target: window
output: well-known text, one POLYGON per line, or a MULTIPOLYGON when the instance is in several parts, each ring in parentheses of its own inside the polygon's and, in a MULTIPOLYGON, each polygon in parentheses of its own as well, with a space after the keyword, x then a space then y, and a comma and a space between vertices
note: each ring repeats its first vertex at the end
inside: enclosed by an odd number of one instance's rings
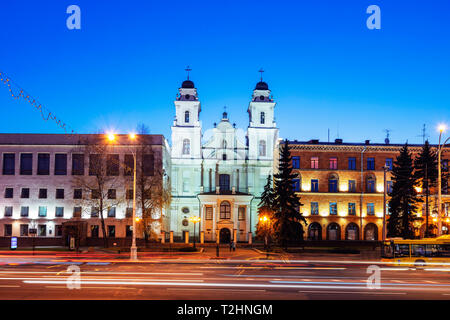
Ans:
POLYGON ((369 216, 373 216, 375 213, 374 207, 374 203, 367 203, 367 215, 369 216))
POLYGON ((190 112, 189 111, 185 111, 185 123, 189 123, 190 119, 190 112))
POLYGON ((154 155, 152 154, 144 154, 143 157, 142 162, 143 160, 143 168, 142 168, 144 176, 153 176, 154 174, 154 155))
POLYGON ((349 180, 348 183, 348 192, 352 192, 352 193, 356 192, 356 181, 354 180, 349 180))
POLYGON ((13 207, 11 206, 5 206, 4 216, 7 217, 12 217, 13 215, 13 207))
POLYGON ((386 158, 385 165, 388 169, 388 170, 392 170, 393 168, 393 159, 391 158, 386 158))
POLYGON ((56 189, 56 199, 64 199, 64 189, 56 189))
POLYGON ((125 217, 128 218, 132 218, 133 213, 133 209, 132 207, 128 207, 126 208, 125 217))
POLYGON ((265 124, 265 114, 266 113, 262 112, 260 114, 260 122, 261 124, 265 124))
POLYGON ((62 237, 62 225, 55 225, 55 236, 58 237, 62 237))
POLYGON ((223 161, 227 160, 227 155, 225 154, 222 155, 222 160, 225 160, 223 161))
POLYGON ((238 209, 238 220, 242 220, 241 221, 246 219, 246 208, 244 206, 240 206, 238 209))
POLYGON ((300 158, 299 156, 296 156, 292 157, 292 168, 295 169, 299 169, 300 167, 300 158))
POLYGON ((49 175, 50 163, 50 155, 48 154, 39 153, 38 156, 38 165, 37 174, 40 175, 49 175))
POLYGON ((387 192, 388 194, 392 193, 393 189, 393 182, 391 181, 387 181, 387 192))
POLYGON ((356 215, 356 204, 354 203, 348 203, 348 215, 356 215))
POLYGON ((67 154, 55 154, 55 163, 54 174, 57 175, 67 175, 67 154))
POLYGON ((222 141, 222 148, 225 149, 227 148, 227 143, 225 139, 222 141))
POLYGON ((102 162, 101 155, 97 154, 91 154, 89 157, 89 175, 94 175, 101 174, 103 165, 102 162))
POLYGON ((108 199, 116 199, 116 189, 108 189, 108 199))
POLYGON ((109 207, 108 210, 107 215, 109 218, 113 218, 116 217, 116 207, 109 207))
POLYGON ((319 192, 319 181, 316 179, 312 179, 311 182, 311 192, 319 192))
POLYGON ((338 164, 338 159, 336 157, 332 157, 329 159, 330 163, 330 169, 335 170, 337 170, 338 164))
POLYGON ((99 236, 99 226, 97 225, 91 225, 91 237, 94 238, 98 238, 99 236))
POLYGON ((130 176, 133 174, 134 166, 134 158, 132 154, 125 154, 124 157, 124 175, 126 176, 130 176))
POLYGON ((28 188, 22 188, 21 191, 21 198, 29 198, 30 194, 30 189, 28 188))
POLYGON ((108 228, 108 236, 114 238, 115 236, 115 226, 111 225, 109 225, 108 228))
POLYGON ((354 157, 349 157, 348 160, 348 170, 356 170, 356 158, 354 157))
POLYGON ((101 193, 100 195, 100 190, 96 189, 92 190, 91 191, 91 199, 100 199, 101 193))
POLYGON ((119 155, 117 154, 109 154, 108 156, 107 154, 106 167, 106 172, 107 176, 118 176, 119 174, 119 165, 120 167, 119 159, 119 155))
POLYGON ((81 218, 81 215, 82 207, 77 206, 79 207, 74 207, 73 212, 73 217, 76 218, 81 218))
POLYGON ((38 225, 38 236, 41 237, 45 237, 46 235, 46 225, 38 225))
POLYGON ((4 227, 4 236, 12 236, 12 225, 10 224, 5 224, 4 227))
POLYGON ((205 216, 205 220, 212 220, 213 218, 213 207, 209 206, 206 207, 205 216))
POLYGON ((82 199, 82 189, 74 189, 74 197, 72 198, 77 199, 82 199))
POLYGON ((319 158, 317 157, 311 157, 311 169, 319 169, 319 158))
POLYGON ((185 155, 189 155, 190 153, 190 140, 188 139, 184 139, 183 141, 183 145, 182 154, 185 155))
POLYGON ((220 174, 219 177, 219 183, 220 191, 229 191, 230 189, 230 175, 226 174, 220 174))
POLYGON ((46 199, 47 197, 47 189, 39 189, 39 196, 38 194, 39 199, 46 199))
POLYGON ((337 203, 335 202, 330 202, 329 206, 330 214, 331 215, 337 215, 337 203))
POLYGON ((367 182, 366 187, 366 192, 370 193, 374 193, 375 191, 375 178, 372 176, 368 176, 366 182, 367 182))
POLYGON ((318 202, 311 202, 311 215, 318 215, 319 213, 319 207, 318 202))
POLYGON ((300 186, 300 179, 295 179, 291 180, 293 181, 293 188, 295 192, 299 192, 301 191, 300 186))
POLYGON ((72 154, 72 175, 84 175, 84 154, 72 154))
POLYGON ((338 179, 337 175, 333 174, 329 176, 329 192, 338 192, 338 179))
POLYGON ((97 207, 92 207, 91 210, 91 217, 94 218, 98 217, 99 215, 99 208, 97 207))
POLYGON ((132 237, 132 227, 131 225, 127 225, 126 228, 126 237, 132 237))
POLYGON ((38 216, 41 217, 46 217, 47 215, 47 207, 45 206, 39 206, 38 216))
POLYGON ((28 217, 29 213, 29 207, 27 206, 23 206, 22 205, 21 210, 20 216, 23 217, 28 217))
POLYGON ((133 189, 127 189, 126 192, 126 199, 128 200, 132 200, 133 198, 133 189))
POLYGON ((20 159, 20 175, 32 175, 32 154, 30 153, 22 153, 20 159))
POLYGON ((56 207, 55 210, 55 217, 63 217, 64 215, 64 207, 56 207))
POLYGON ((367 170, 375 170, 375 159, 373 158, 368 158, 367 161, 367 170))
POLYGON ((266 156, 266 142, 264 140, 260 140, 259 145, 259 156, 266 156))
POLYGON ((14 175, 15 173, 15 154, 11 153, 6 153, 4 154, 3 155, 3 175, 14 175))
POLYGON ((220 219, 230 219, 231 217, 231 207, 229 202, 227 201, 223 201, 220 205, 220 219))
POLYGON ((13 188, 5 188, 5 193, 4 197, 7 198, 13 198, 13 188))
POLYGON ((21 224, 20 227, 20 236, 28 236, 28 224, 21 224))

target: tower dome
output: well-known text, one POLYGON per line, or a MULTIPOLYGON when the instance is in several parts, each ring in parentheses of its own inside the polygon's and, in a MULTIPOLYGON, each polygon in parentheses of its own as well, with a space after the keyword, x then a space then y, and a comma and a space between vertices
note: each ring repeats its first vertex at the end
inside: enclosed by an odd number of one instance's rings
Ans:
POLYGON ((194 83, 190 80, 186 80, 184 81, 183 82, 181 88, 193 89, 194 87, 194 83))
POLYGON ((256 90, 269 90, 268 86, 266 82, 261 81, 257 83, 255 89, 256 90))

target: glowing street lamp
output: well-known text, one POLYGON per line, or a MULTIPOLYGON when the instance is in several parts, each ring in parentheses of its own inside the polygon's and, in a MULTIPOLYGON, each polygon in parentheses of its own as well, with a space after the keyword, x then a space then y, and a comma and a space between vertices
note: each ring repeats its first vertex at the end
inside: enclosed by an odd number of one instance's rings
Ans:
POLYGON ((268 226, 270 222, 270 218, 269 218, 265 215, 261 217, 260 216, 259 220, 262 224, 264 226, 265 242, 265 247, 267 251, 267 258, 269 254, 268 253, 269 248, 268 243, 268 226))
POLYGON ((193 224, 194 222, 194 250, 196 247, 196 223, 200 222, 202 220, 199 217, 193 216, 189 218, 189 222, 190 220, 193 224))
MULTIPOLYGON (((136 217, 136 154, 134 150, 131 151, 131 152, 133 156, 133 163, 134 167, 133 172, 133 203, 132 226, 132 244, 130 250, 130 259, 133 261, 137 260, 137 256, 136 235, 136 223, 140 221, 140 218, 136 217)), ((107 139, 111 142, 112 142, 116 141, 116 137, 114 133, 108 133, 107 135, 107 139)), ((128 135, 130 140, 135 140, 136 138, 136 134, 132 133, 128 135)))
POLYGON ((438 154, 438 236, 442 235, 442 225, 441 208, 441 188, 442 190, 441 181, 441 154, 447 142, 449 141, 450 137, 446 139, 442 145, 441 144, 441 140, 442 134, 447 128, 445 124, 442 124, 438 126, 439 133, 439 144, 437 152, 438 154))

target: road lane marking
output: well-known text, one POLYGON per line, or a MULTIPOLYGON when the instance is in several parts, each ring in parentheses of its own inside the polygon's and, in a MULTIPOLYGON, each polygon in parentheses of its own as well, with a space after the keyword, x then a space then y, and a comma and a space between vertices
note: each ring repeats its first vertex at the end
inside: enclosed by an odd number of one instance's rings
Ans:
MULTIPOLYGON (((80 289, 99 289, 118 290, 136 290, 136 288, 120 287, 111 287, 99 286, 95 287, 91 286, 81 286, 80 289)), ((67 286, 45 286, 45 288, 54 289, 67 289, 67 286)))

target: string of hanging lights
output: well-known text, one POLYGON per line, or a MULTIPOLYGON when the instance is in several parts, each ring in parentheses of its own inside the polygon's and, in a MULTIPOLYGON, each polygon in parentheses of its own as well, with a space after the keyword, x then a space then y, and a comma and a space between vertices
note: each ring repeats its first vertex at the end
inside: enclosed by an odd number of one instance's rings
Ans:
POLYGON ((47 121, 51 120, 67 134, 73 135, 76 132, 72 129, 64 122, 56 117, 52 112, 42 105, 39 101, 29 94, 16 83, 4 72, 0 71, 0 82, 6 86, 9 91, 12 98, 16 100, 23 99, 27 102, 38 111, 39 111, 43 120, 47 121))

